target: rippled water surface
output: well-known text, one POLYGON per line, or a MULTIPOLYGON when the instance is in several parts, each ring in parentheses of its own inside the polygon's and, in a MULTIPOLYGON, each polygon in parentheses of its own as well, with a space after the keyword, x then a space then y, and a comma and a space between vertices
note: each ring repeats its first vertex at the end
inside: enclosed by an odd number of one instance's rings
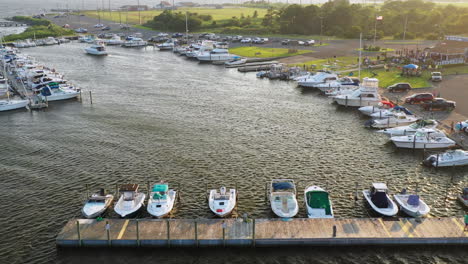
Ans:
MULTIPOLYGON (((255 74, 242 74, 233 69, 196 63, 168 52, 160 52, 151 48, 139 49, 108 48, 111 55, 102 59, 84 55, 84 44, 73 43, 51 47, 38 47, 22 51, 35 57, 37 61, 64 73, 66 78, 83 89, 83 102, 73 101, 51 104, 48 110, 35 112, 19 111, 0 114, 0 173, 2 180, 0 226, 0 257, 12 263, 61 261, 68 262, 90 261, 96 252, 70 251, 57 255, 54 242, 55 236, 68 220, 79 216, 86 183, 94 188, 103 185, 112 190, 120 183, 140 183, 144 192, 148 183, 163 179, 181 186, 182 203, 178 205, 173 218, 212 217, 205 200, 205 186, 216 187, 222 184, 234 187, 237 182, 239 193, 238 214, 247 213, 256 217, 273 217, 265 200, 265 183, 274 178, 293 178, 298 181, 299 197, 306 186, 312 183, 325 187, 330 191, 337 217, 367 217, 368 213, 360 198, 356 203, 353 198, 357 181, 359 191, 376 181, 387 182, 393 193, 405 187, 413 191, 417 185, 423 198, 432 207, 432 216, 450 216, 463 214, 463 209, 455 198, 467 179, 467 169, 434 170, 420 166, 423 153, 398 150, 391 145, 386 137, 363 127, 365 119, 355 111, 335 106, 319 94, 298 88, 292 83, 256 79, 255 74), (91 106, 88 91, 92 91, 93 101, 91 106)), ((415 248, 403 251, 389 249, 390 259, 403 263, 416 259, 417 263, 463 263, 466 255, 462 249, 440 248, 436 250, 415 248)), ((262 254, 271 256, 279 252, 228 250, 223 255, 224 262, 297 263, 310 263, 312 256, 295 253, 290 257, 279 255, 275 258, 263 258, 262 254)), ((329 264, 345 260, 360 263, 367 251, 371 263, 387 262, 385 250, 376 250, 378 260, 371 258, 373 250, 348 249, 341 250, 328 249, 317 253, 329 264)), ((206 252, 174 250, 158 260, 172 259, 194 263, 218 263, 217 258, 206 252)), ((112 251, 99 251, 98 259, 129 262, 141 255, 133 252, 117 258, 112 251)), ((300 217, 305 217, 305 211, 301 203, 300 217)))

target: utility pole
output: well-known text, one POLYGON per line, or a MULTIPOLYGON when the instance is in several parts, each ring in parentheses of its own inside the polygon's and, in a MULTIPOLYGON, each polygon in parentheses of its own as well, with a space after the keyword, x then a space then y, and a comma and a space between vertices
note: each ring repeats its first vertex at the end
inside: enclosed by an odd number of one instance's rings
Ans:
POLYGON ((406 14, 405 22, 404 26, 403 39, 404 40, 405 40, 407 27, 408 18, 408 14, 406 14))
POLYGON ((141 25, 141 13, 140 4, 139 0, 137 0, 137 4, 138 8, 137 6, 138 11, 139 21, 139 25, 141 25))
POLYGON ((376 33, 377 21, 377 17, 374 18, 375 20, 374 33, 373 46, 375 46, 376 38, 376 33))
POLYGON ((319 43, 321 46, 322 42, 322 38, 323 24, 323 17, 319 17, 320 19, 320 43, 319 43))

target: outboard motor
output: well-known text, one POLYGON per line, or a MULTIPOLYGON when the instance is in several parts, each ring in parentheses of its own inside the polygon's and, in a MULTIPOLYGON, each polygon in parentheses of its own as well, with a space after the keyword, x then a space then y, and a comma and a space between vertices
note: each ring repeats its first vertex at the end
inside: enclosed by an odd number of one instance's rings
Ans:
POLYGON ((99 191, 99 195, 101 196, 105 196, 105 190, 102 188, 100 188, 99 191))
POLYGON ((220 193, 221 195, 225 195, 226 193, 226 186, 225 188, 224 186, 220 188, 220 193))
POLYGON ((365 127, 369 128, 373 125, 374 121, 374 120, 371 119, 371 120, 366 121, 364 124, 365 127))
POLYGON ((423 162, 424 165, 429 166, 433 166, 433 163, 437 161, 436 160, 437 158, 433 155, 429 156, 427 159, 426 158, 423 162))

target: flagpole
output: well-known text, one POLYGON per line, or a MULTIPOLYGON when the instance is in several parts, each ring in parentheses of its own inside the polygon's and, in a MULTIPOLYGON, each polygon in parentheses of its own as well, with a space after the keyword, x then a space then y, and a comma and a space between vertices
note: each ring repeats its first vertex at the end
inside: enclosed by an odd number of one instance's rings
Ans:
POLYGON ((375 17, 375 22, 374 31, 374 35, 373 46, 375 46, 376 38, 376 31, 377 21, 377 17, 375 17))
POLYGON ((358 69, 358 77, 360 81, 361 79, 361 62, 362 46, 362 31, 360 34, 359 48, 359 52, 358 69))

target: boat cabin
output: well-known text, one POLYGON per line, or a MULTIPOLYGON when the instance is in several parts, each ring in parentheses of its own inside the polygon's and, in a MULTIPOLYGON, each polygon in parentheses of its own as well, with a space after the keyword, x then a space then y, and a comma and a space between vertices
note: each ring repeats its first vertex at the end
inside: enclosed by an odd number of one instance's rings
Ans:
POLYGON ((388 189, 385 183, 373 183, 371 188, 370 191, 371 201, 379 208, 387 208, 389 205, 387 195, 388 189))
POLYGON ((124 201, 131 201, 135 199, 136 192, 138 192, 139 185, 137 184, 123 184, 125 185, 121 185, 119 191, 120 192, 123 194, 124 201))
POLYGON ((323 216, 326 215, 331 215, 331 206, 328 193, 324 191, 310 191, 306 193, 307 204, 312 210, 315 214, 319 214, 323 216))
POLYGON ((155 184, 152 189, 152 198, 158 200, 166 200, 167 198, 167 193, 169 189, 168 184, 155 184))
POLYGON ((224 49, 214 49, 209 53, 212 54, 229 54, 228 50, 224 49))

